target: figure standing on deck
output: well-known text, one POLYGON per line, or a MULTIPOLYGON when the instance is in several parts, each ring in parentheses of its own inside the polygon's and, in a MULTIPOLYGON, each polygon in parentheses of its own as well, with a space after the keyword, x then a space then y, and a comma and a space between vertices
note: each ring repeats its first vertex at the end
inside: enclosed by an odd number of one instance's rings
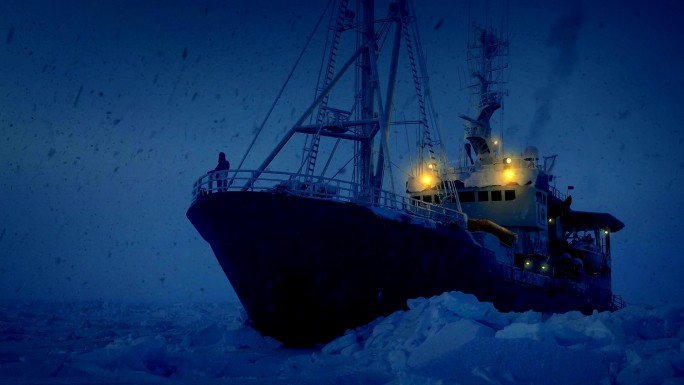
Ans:
MULTIPOLYGON (((229 170, 230 166, 229 160, 227 162, 226 156, 224 152, 219 152, 218 163, 216 167, 213 171, 215 172, 220 171, 225 171, 229 170)), ((226 191, 223 187, 224 183, 227 188, 227 173, 215 173, 214 176, 217 182, 217 186, 219 191, 226 191)))
POLYGON ((218 163, 214 171, 227 170, 229 170, 230 166, 230 162, 226 160, 226 157, 224 152, 220 152, 219 154, 218 163))

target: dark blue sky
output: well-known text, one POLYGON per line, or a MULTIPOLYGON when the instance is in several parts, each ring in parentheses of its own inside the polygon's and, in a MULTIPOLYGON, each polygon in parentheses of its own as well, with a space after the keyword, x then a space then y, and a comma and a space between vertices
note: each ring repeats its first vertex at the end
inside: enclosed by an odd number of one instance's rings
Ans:
MULTIPOLYGON (((0 197, 0 299, 72 299, 191 300, 231 298, 233 294, 209 247, 197 234, 185 217, 193 181, 215 165, 217 152, 224 150, 235 165, 268 109, 324 5, 317 1, 118 1, 114 2, 13 0, 0 3, 0 63, 0 197)), ((626 228, 614 236, 614 289, 628 301, 642 303, 684 302, 684 262, 681 249, 684 161, 679 153, 684 137, 684 74, 684 31, 680 23, 684 8, 680 1, 666 0, 651 3, 615 1, 527 1, 510 4, 510 72, 503 125, 509 151, 534 143, 544 155, 558 154, 559 184, 574 185, 574 207, 578 210, 609 211, 625 222, 626 228)), ((467 92, 462 87, 468 19, 468 2, 435 1, 416 5, 436 102, 452 158, 456 161, 463 128, 457 116, 467 111, 467 92)), ((256 151, 263 156, 304 107, 301 95, 308 95, 314 86, 294 81, 294 92, 287 95, 256 151)), ((261 162, 261 156, 251 156, 246 163, 250 168, 261 162)))

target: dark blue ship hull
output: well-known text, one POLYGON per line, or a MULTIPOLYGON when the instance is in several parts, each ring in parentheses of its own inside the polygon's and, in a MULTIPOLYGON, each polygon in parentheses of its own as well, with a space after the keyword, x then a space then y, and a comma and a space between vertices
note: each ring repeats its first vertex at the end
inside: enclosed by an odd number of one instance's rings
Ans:
POLYGON ((494 252, 480 246, 467 230, 436 224, 432 227, 417 223, 408 217, 378 215, 368 207, 352 203, 295 196, 282 193, 230 191, 199 196, 187 213, 188 218, 211 247, 250 318, 253 327, 263 334, 274 337, 289 346, 303 346, 326 342, 350 329, 367 323, 378 317, 406 308, 407 298, 428 297, 450 291, 473 293, 482 301, 491 301, 499 309, 509 311, 538 310, 543 311, 590 310, 602 307, 600 298, 590 298, 577 290, 576 285, 530 274, 511 266, 497 264, 494 252))
POLYGON ((491 284, 490 272, 494 259, 493 253, 477 245, 467 231, 440 226, 430 228, 410 223, 410 217, 402 221, 379 216, 369 208, 355 204, 262 192, 227 192, 202 196, 188 211, 187 216, 211 247, 257 330, 290 345, 305 345, 328 341, 348 329, 365 324, 376 318, 406 307, 406 299, 431 296, 452 290, 475 291, 478 287, 491 284))

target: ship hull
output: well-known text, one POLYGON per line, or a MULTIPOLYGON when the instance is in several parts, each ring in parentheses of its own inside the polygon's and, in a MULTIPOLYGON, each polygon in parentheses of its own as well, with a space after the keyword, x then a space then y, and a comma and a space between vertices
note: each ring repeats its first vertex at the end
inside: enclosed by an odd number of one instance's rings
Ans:
POLYGON ((289 195, 284 193, 231 191, 200 196, 188 210, 187 216, 212 249, 247 313, 253 328, 290 346, 304 346, 328 341, 348 329, 365 324, 376 318, 406 308, 406 299, 437 295, 451 290, 475 294, 480 300, 493 302, 498 309, 509 311, 533 310, 550 311, 581 310, 585 312, 602 307, 595 300, 579 295, 572 284, 561 288, 546 277, 533 276, 498 264, 494 252, 479 245, 466 230, 430 222, 417 223, 409 217, 383 215, 359 204, 289 195))

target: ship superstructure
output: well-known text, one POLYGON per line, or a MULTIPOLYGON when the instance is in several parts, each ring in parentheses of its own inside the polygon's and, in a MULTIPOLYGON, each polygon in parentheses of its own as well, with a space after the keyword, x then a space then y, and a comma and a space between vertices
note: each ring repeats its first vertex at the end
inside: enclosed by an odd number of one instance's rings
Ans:
POLYGON ((496 254, 502 282, 513 282, 523 286, 531 285, 553 297, 560 292, 577 292, 578 302, 562 305, 562 300, 552 301, 522 295, 505 283, 501 295, 493 295, 492 300, 502 310, 523 310, 558 311, 576 308, 588 312, 593 308, 604 310, 622 307, 622 298, 612 295, 610 235, 624 228, 624 224, 608 213, 583 212, 571 210, 572 197, 559 191, 554 184, 553 170, 557 155, 541 158, 536 147, 530 145, 517 154, 504 152, 501 136, 492 134, 491 118, 502 107, 505 91, 502 73, 507 67, 508 41, 492 27, 486 28, 475 26, 474 40, 469 43, 468 61, 471 78, 471 104, 475 117, 460 115, 465 120, 463 155, 459 166, 452 168, 441 166, 445 171, 438 178, 429 179, 431 183, 417 183, 420 179, 415 176, 409 179, 411 197, 422 202, 439 201, 443 206, 461 210, 468 215, 468 228, 477 237, 489 237, 490 241, 480 241, 493 249, 500 249, 496 254), (456 199, 448 199, 450 184, 458 191, 456 199), (492 239, 491 235, 497 236, 498 242, 492 239))

